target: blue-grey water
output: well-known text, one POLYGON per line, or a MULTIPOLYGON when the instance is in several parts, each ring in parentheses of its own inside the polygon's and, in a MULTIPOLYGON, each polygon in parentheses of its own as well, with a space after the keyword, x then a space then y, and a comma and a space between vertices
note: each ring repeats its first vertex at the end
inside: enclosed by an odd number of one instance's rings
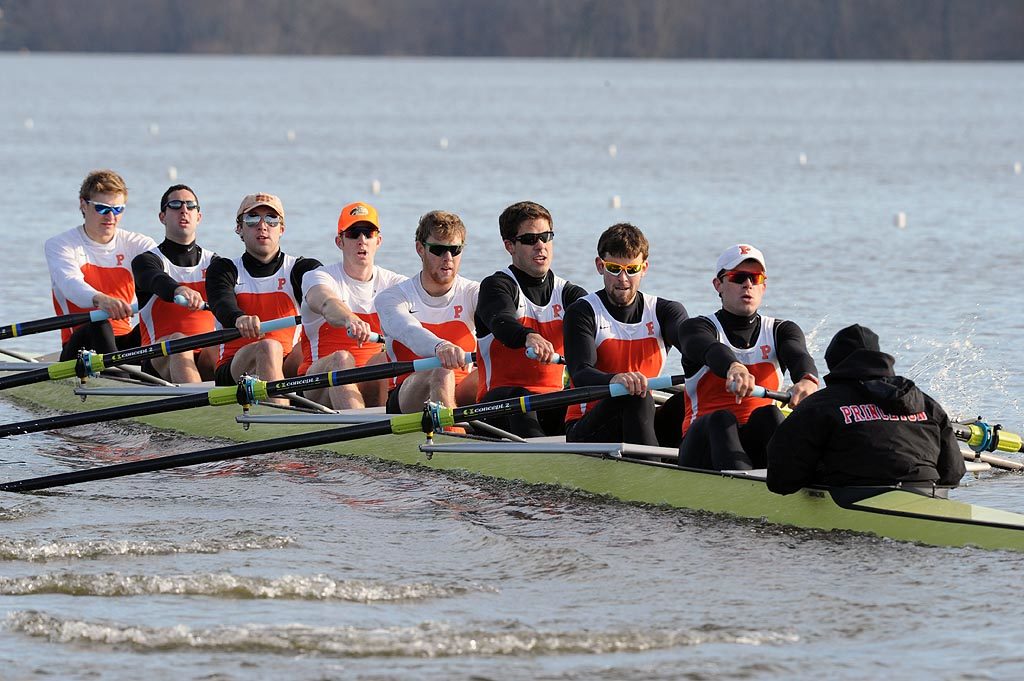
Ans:
MULTIPOLYGON (((200 241, 227 256, 239 252, 232 213, 244 194, 265 190, 281 195, 287 212, 286 251, 332 261, 336 212, 347 202, 367 199, 380 209, 385 240, 378 262, 409 274, 417 268, 411 238, 418 215, 435 208, 457 211, 470 229, 463 273, 478 280, 506 262, 495 219, 505 205, 527 197, 549 206, 557 222, 556 271, 591 289, 600 284, 592 264, 596 237, 610 223, 630 220, 645 230, 653 246, 645 291, 682 300, 692 314, 716 310, 711 280, 715 256, 732 242, 751 241, 766 253, 770 279, 764 312, 800 322, 819 361, 830 334, 853 321, 874 327, 906 372, 958 416, 983 415, 1019 433, 1024 426, 1020 340, 1024 326, 1016 268, 1023 254, 1024 64, 429 60, 6 55, 0 55, 0 168, 4 264, 0 272, 0 321, 9 323, 51 314, 42 242, 79 222, 76 188, 89 170, 110 166, 124 175, 131 189, 123 226, 159 238, 158 201, 173 172, 196 190, 204 209, 200 241)), ((1011 679, 1024 675, 1021 556, 1013 553, 924 547, 867 537, 798 531, 688 512, 631 506, 557 491, 286 452, 258 460, 135 477, 0 500, 0 677, 82 679, 549 679, 876 678, 1011 679)), ((210 444, 121 425, 0 441, 0 479, 13 479, 131 456, 189 451, 210 444)), ((1024 512, 1024 480, 1015 474, 983 474, 954 493, 958 499, 1024 512)), ((55 333, 4 342, 4 348, 53 351, 55 333)), ((26 408, 0 401, 2 422, 27 418, 26 408)))

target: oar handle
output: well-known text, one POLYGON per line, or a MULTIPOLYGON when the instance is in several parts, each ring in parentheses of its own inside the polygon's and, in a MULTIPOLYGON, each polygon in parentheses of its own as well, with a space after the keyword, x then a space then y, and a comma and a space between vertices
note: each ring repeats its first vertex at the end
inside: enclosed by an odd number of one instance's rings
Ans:
MULTIPOLYGON (((187 299, 182 295, 179 294, 174 296, 173 301, 176 304, 183 307, 188 307, 189 304, 187 299)), ((205 300, 200 310, 209 310, 209 305, 205 300)))
MULTIPOLYGON (((565 364, 565 358, 557 353, 553 353, 551 359, 546 363, 553 364, 565 364)), ((534 360, 538 360, 537 354, 533 348, 526 348, 526 356, 530 359, 534 360)))
POLYGON ((294 316, 289 317, 284 317, 260 323, 260 333, 267 333, 296 326, 297 322, 299 318, 294 316))
MULTIPOLYGON (((109 319, 109 314, 102 310, 98 310, 89 311, 89 318, 91 322, 103 321, 109 319)), ((137 302, 131 305, 132 314, 138 313, 139 307, 137 302)))
MULTIPOLYGON (((415 360, 412 362, 414 371, 424 371, 439 368, 442 366, 440 359, 436 357, 432 357, 415 360)), ((467 352, 465 354, 465 362, 468 364, 475 361, 475 353, 467 352)))
MULTIPOLYGON (((383 333, 371 332, 367 341, 371 343, 384 343, 386 339, 383 333)), ((347 335, 351 338, 355 337, 351 330, 347 330, 347 335)))
MULTIPOLYGON (((673 385, 678 382, 677 377, 669 376, 661 376, 648 379, 648 390, 663 390, 673 385)), ((629 394, 626 386, 618 383, 613 383, 609 385, 609 395, 612 397, 624 396, 629 394)))
POLYGON ((788 403, 791 398, 791 394, 789 392, 785 392, 769 390, 761 386, 755 386, 751 396, 759 398, 767 398, 784 403, 788 403))

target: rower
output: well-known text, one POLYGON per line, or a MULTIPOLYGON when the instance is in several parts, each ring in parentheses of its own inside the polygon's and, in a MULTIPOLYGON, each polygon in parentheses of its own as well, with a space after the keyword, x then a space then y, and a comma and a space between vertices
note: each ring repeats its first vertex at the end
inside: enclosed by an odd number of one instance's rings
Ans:
POLYGON ((156 242, 150 237, 123 229, 119 227, 126 206, 128 191, 124 179, 113 170, 92 171, 83 181, 79 194, 79 209, 83 217, 83 224, 50 238, 45 242, 44 251, 51 280, 53 305, 58 316, 81 312, 97 308, 109 314, 109 321, 90 322, 74 329, 62 329, 61 361, 75 358, 82 349, 105 353, 138 346, 140 338, 138 327, 132 328, 132 305, 136 302, 134 282, 131 271, 131 263, 136 256, 156 246, 156 242))
MULTIPOLYGON (((164 227, 165 239, 158 246, 137 256, 131 263, 140 307, 141 346, 213 331, 215 326, 214 316, 205 310, 206 298, 205 274, 215 254, 200 247, 196 241, 196 231, 202 220, 201 208, 195 192, 185 184, 176 184, 168 188, 161 197, 158 217, 164 227), (185 301, 185 306, 175 304, 176 296, 185 301)), ((207 348, 201 351, 189 351, 145 361, 144 368, 148 365, 161 377, 175 383, 193 383, 212 379, 216 356, 216 348, 207 348)))
MULTIPOLYGON (((479 383, 477 401, 486 402, 560 390, 563 386, 563 368, 551 358, 565 354, 562 329, 564 313, 568 306, 587 294, 584 289, 557 276, 551 270, 555 234, 550 212, 538 203, 524 201, 509 206, 498 216, 499 230, 505 248, 512 258, 511 264, 482 280, 475 319, 479 347, 478 356, 479 383), (537 360, 527 357, 526 350, 530 350, 537 360)), ((544 411, 510 415, 488 420, 491 424, 523 437, 533 437, 563 434, 565 406, 544 411)))
MULTIPOLYGON (((381 345, 368 342, 371 333, 381 334, 382 330, 375 306, 376 295, 383 290, 405 281, 407 277, 374 264, 375 254, 383 241, 377 209, 368 203, 356 202, 343 207, 339 216, 334 241, 343 256, 340 262, 320 267, 305 274, 302 283, 304 294, 301 311, 303 321, 302 360, 298 375, 330 372, 382 363, 388 361, 381 345)), ((387 397, 387 379, 306 392, 306 396, 337 409, 344 409, 383 405, 387 397)))
POLYGON ((415 247, 422 264, 421 271, 415 276, 378 294, 375 302, 386 339, 386 350, 389 361, 405 361, 437 356, 443 366, 439 368, 405 375, 392 379, 386 406, 387 413, 407 413, 420 411, 427 399, 451 407, 473 403, 477 390, 477 375, 472 363, 467 363, 465 354, 476 349, 474 318, 479 284, 458 274, 466 238, 466 228, 460 216, 436 209, 420 217, 415 236, 415 247))
POLYGON ((719 470, 746 470, 766 467, 765 446, 783 415, 770 399, 749 397, 756 386, 777 391, 781 388, 783 371, 788 370, 794 382, 789 403, 794 406, 818 388, 817 369, 807 349, 804 334, 796 323, 760 315, 758 311, 766 289, 765 259, 761 251, 747 244, 737 244, 726 249, 718 258, 712 283, 722 301, 722 308, 713 315, 690 318, 681 327, 682 364, 686 378, 684 393, 674 398, 672 407, 682 401, 682 441, 679 447, 679 466, 719 470))
POLYGON ((237 209, 235 230, 246 247, 242 256, 232 259, 215 256, 207 272, 207 294, 210 307, 220 328, 237 328, 242 338, 220 345, 214 381, 219 385, 233 385, 244 375, 256 376, 265 381, 284 379, 283 361, 296 344, 299 328, 278 330, 261 337, 260 321, 298 314, 302 279, 305 273, 322 265, 315 259, 290 256, 280 250, 280 240, 285 230, 285 214, 281 200, 275 195, 258 193, 245 196, 237 209))
POLYGON ((828 386, 804 399, 778 427, 767 448, 768 463, 767 488, 780 494, 790 494, 812 484, 839 486, 901 485, 914 487, 957 486, 967 470, 950 420, 943 408, 909 379, 894 374, 894 357, 880 351, 878 336, 865 326, 853 325, 838 331, 826 350, 825 358, 830 373, 824 378, 828 386))
POLYGON ((622 442, 655 446, 659 444, 655 430, 656 407, 648 388, 648 379, 659 376, 664 366, 668 347, 678 347, 678 328, 688 316, 684 306, 678 302, 642 293, 639 286, 649 267, 649 244, 641 230, 632 224, 620 223, 607 228, 599 238, 595 266, 603 281, 603 288, 580 299, 568 308, 565 316, 564 333, 567 366, 573 387, 619 383, 626 387, 628 395, 568 407, 566 418, 566 439, 571 442, 622 442))

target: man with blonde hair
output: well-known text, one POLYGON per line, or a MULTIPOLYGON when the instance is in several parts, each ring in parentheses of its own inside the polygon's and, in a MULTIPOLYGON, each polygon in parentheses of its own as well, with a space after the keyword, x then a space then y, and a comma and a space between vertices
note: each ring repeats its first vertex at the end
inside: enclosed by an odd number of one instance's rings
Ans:
POLYGON ((108 313, 109 320, 89 323, 76 328, 62 330, 61 360, 74 359, 82 348, 103 353, 139 346, 140 335, 137 327, 132 327, 132 306, 136 301, 134 281, 130 265, 136 256, 155 247, 157 243, 150 237, 119 228, 128 197, 128 189, 122 177, 111 169, 90 172, 81 185, 79 193, 79 208, 84 223, 45 241, 44 251, 51 279, 53 304, 58 316, 98 309, 108 313))
POLYGON ((423 265, 417 276, 378 294, 377 309, 386 338, 386 352, 390 361, 405 361, 436 356, 442 364, 441 368, 400 376, 393 380, 386 407, 389 413, 408 413, 420 410, 425 400, 439 402, 449 407, 474 403, 477 390, 477 376, 472 364, 466 362, 465 354, 476 349, 474 319, 479 283, 461 277, 458 273, 466 240, 466 229, 459 215, 435 209, 421 217, 415 234, 415 247, 423 265))

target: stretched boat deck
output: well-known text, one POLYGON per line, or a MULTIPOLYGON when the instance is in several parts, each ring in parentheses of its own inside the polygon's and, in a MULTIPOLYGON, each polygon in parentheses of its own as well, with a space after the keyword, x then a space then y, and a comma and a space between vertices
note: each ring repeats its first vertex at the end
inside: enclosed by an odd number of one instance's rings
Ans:
MULTIPOLYGON (((673 465, 630 458, 628 446, 624 449, 627 458, 596 458, 575 453, 534 451, 529 444, 503 443, 500 452, 471 452, 465 440, 437 436, 429 456, 420 450, 425 435, 415 433, 407 435, 386 435, 316 448, 349 456, 378 459, 412 466, 448 471, 462 471, 493 478, 567 487, 626 501, 713 512, 805 528, 850 531, 939 546, 967 546, 1024 551, 1024 515, 891 488, 806 489, 784 497, 768 491, 760 475, 681 469, 673 465)), ((203 408, 141 417, 136 420, 153 427, 206 437, 216 437, 245 442, 317 430, 311 425, 255 425, 246 431, 233 420, 242 410, 237 406, 203 408)), ((139 398, 117 397, 91 397, 84 403, 72 393, 73 381, 34 384, 5 391, 5 396, 36 407, 64 411, 77 411, 137 402, 139 398)), ((252 413, 272 413, 266 408, 256 407, 252 413)), ((91 379, 90 384, 107 383, 91 379)))

